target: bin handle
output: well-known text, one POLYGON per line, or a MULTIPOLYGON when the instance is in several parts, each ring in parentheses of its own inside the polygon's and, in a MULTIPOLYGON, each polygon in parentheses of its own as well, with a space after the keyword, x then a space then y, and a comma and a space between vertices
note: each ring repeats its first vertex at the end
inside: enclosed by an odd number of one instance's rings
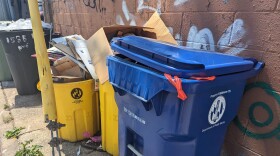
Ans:
POLYGON ((184 101, 185 100, 187 99, 187 95, 185 93, 182 88, 182 83, 181 79, 177 76, 174 76, 174 80, 170 74, 168 74, 164 73, 164 75, 169 82, 175 87, 178 93, 178 98, 184 101))
POLYGON ((189 78, 191 79, 203 81, 212 81, 216 79, 216 76, 204 77, 199 77, 193 76, 189 78))

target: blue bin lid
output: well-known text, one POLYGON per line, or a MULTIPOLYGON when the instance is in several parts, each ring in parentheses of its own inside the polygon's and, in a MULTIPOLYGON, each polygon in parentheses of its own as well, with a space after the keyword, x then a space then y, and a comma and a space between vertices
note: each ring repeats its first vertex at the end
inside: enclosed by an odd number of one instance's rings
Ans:
POLYGON ((236 73, 251 70, 256 62, 258 62, 253 59, 248 59, 235 56, 226 55, 221 53, 203 51, 199 50, 191 49, 170 44, 164 42, 160 42, 156 40, 142 37, 132 36, 129 36, 118 39, 117 41, 111 43, 111 48, 115 51, 129 58, 161 72, 170 74, 185 78, 188 78, 192 76, 216 76, 236 73))

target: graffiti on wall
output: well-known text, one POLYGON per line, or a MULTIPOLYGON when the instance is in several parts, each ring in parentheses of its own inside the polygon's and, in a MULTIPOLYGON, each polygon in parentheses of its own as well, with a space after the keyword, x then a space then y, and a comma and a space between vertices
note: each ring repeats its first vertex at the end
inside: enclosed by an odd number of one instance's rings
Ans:
MULTIPOLYGON (((174 6, 178 6, 183 4, 189 1, 190 0, 175 0, 174 2, 174 6)), ((224 4, 227 4, 229 0, 223 0, 224 4)))
POLYGON ((129 25, 134 26, 136 25, 135 18, 135 16, 129 12, 128 6, 127 5, 126 0, 122 0, 122 12, 124 16, 125 19, 123 19, 123 18, 120 14, 116 15, 116 23, 120 25, 124 25, 125 24, 124 20, 125 21, 129 23, 129 25))
POLYGON ((190 0, 175 0, 174 2, 174 6, 178 6, 183 4, 188 1, 190 0))
POLYGON ((116 15, 116 23, 120 25, 124 25, 126 23, 124 22, 129 23, 129 25, 134 26, 136 25, 136 19, 135 15, 134 15, 130 13, 127 5, 126 0, 122 0, 122 12, 124 16, 124 19, 120 14, 116 15))
POLYGON ((229 0, 223 0, 224 4, 227 4, 229 0))
MULTIPOLYGON (((126 0, 122 0, 122 13, 124 17, 124 19, 120 14, 116 15, 116 23, 120 25, 124 25, 125 23, 129 23, 129 25, 133 26, 137 25, 136 23, 136 19, 137 19, 135 15, 131 14, 128 8, 126 0)), ((147 3, 151 0, 138 0, 137 7, 137 12, 143 12, 145 10, 153 11, 157 11, 159 14, 161 11, 161 0, 157 0, 157 4, 156 8, 148 5, 145 3, 147 3)))
POLYGON ((215 46, 213 35, 210 29, 206 28, 199 30, 198 29, 196 26, 191 26, 190 30, 189 31, 186 46, 189 47, 196 49, 200 49, 205 50, 215 51, 215 46))
MULTIPOLYGON (((102 4, 103 0, 83 0, 84 5, 91 8, 96 9, 96 12, 105 13, 106 11, 106 6, 105 8, 102 4)), ((114 0, 111 1, 114 2, 114 0)))
MULTIPOLYGON (((241 19, 236 19, 224 32, 220 38, 217 42, 215 42, 212 31, 208 28, 204 28, 200 30, 194 25, 190 28, 187 39, 186 46, 197 49, 215 51, 219 51, 224 52, 231 55, 238 55, 247 48, 249 41, 246 42, 242 41, 243 37, 246 35, 246 31, 244 27, 244 21, 241 19)), ((122 12, 123 16, 119 15, 121 14, 116 15, 116 23, 120 25, 124 25, 125 23, 129 23, 129 25, 133 26, 137 25, 136 20, 136 16, 130 13, 127 4, 126 0, 122 0, 122 12)), ((144 10, 157 11, 159 14, 161 10, 161 0, 156 0, 157 3, 156 8, 148 5, 150 1, 138 0, 137 11, 140 12, 144 10)), ((178 42, 179 45, 183 45, 182 38, 181 34, 177 33, 178 34, 173 34, 173 27, 168 27, 170 33, 174 35, 174 37, 178 42)), ((180 5, 188 1, 189 0, 177 0, 173 2, 175 6, 180 5)))
MULTIPOLYGON (((237 116, 234 120, 235 125, 242 131, 242 133, 249 137, 256 139, 267 139, 275 137, 276 139, 280 140, 280 125, 279 118, 277 115, 277 113, 273 113, 273 109, 266 103, 261 101, 257 101, 257 102, 250 104, 249 111, 248 109, 248 114, 249 122, 253 124, 253 125, 262 129, 262 133, 257 133, 245 126, 244 127, 237 116), (264 121, 259 121, 257 118, 255 113, 254 113, 257 108, 260 108, 264 110, 268 115, 267 119, 264 121), (271 127, 272 122, 279 122, 276 127, 271 127)), ((245 89, 245 93, 255 88, 259 88, 264 90, 266 94, 270 96, 276 100, 278 104, 277 108, 278 107, 280 107, 280 95, 268 84, 264 82, 259 82, 255 83, 251 83, 247 85, 245 89)))
MULTIPOLYGON (((204 50, 211 51, 217 51, 224 52, 231 55, 237 55, 239 54, 247 48, 250 41, 246 41, 245 44, 242 40, 246 35, 247 33, 242 19, 236 19, 224 32, 221 36, 217 42, 215 42, 214 37, 212 31, 208 28, 204 28, 200 30, 194 25, 191 26, 188 33, 187 39, 186 46, 191 48, 204 50)), ((170 32, 178 42, 179 45, 183 45, 182 38, 182 37, 179 33, 175 34, 173 33, 173 29, 172 27, 168 27, 168 28, 170 32)))
POLYGON ((204 28, 200 30, 198 30, 197 26, 194 25, 190 28, 187 39, 186 46, 189 47, 196 49, 206 50, 211 51, 222 51, 228 54, 233 55, 237 55, 239 54, 247 48, 248 40, 245 44, 242 40, 245 36, 247 34, 245 29, 244 26, 244 21, 241 19, 236 19, 224 32, 220 38, 216 43, 215 41, 212 32, 209 28, 204 28))
MULTIPOLYGON (((153 7, 145 4, 144 5, 144 0, 138 0, 138 4, 137 11, 140 12, 144 10, 156 11, 156 12, 160 13, 161 11, 161 0, 156 0, 157 2, 156 8, 153 7)), ((148 2, 152 0, 145 0, 145 2, 149 3, 148 2)))
MULTIPOLYGON (((243 40, 248 33, 245 27, 245 22, 241 19, 236 19, 233 23, 226 28, 221 36, 215 41, 214 35, 210 28, 205 28, 199 29, 198 25, 192 25, 189 30, 186 43, 182 43, 182 37, 180 33, 174 34, 173 27, 168 27, 170 32, 179 43, 181 45, 186 44, 187 48, 188 47, 210 51, 222 51, 228 54, 237 55, 243 52, 248 46, 250 42, 249 40, 245 41, 243 40)), ((248 118, 250 123, 255 126, 263 129, 262 134, 249 129, 246 125, 242 125, 238 117, 234 120, 235 125, 247 136, 255 139, 259 139, 276 138, 280 140, 280 123, 275 127, 271 128, 271 124, 277 120, 278 118, 277 114, 274 113, 272 108, 265 102, 261 101, 257 101, 257 102, 250 104, 248 111, 248 118), (262 109, 269 115, 265 121, 259 121, 256 114, 254 113, 256 109, 262 109)), ((133 12, 133 10, 129 10, 127 0, 122 0, 122 12, 120 16, 120 14, 116 15, 116 23, 122 25, 128 23, 133 26, 133 25, 137 25, 136 20, 136 16, 129 12, 133 12)), ((248 84, 245 91, 249 91, 255 88, 260 88, 264 90, 266 94, 267 94, 274 98, 278 103, 277 107, 280 107, 280 95, 275 92, 269 85, 264 82, 256 82, 258 83, 248 84)), ((156 11, 161 13, 162 0, 153 0, 157 4, 153 6, 149 4, 152 0, 137 0, 137 12, 148 11, 156 11)), ((102 7, 102 0, 83 0, 85 5, 94 9, 99 12, 106 12, 106 7, 102 7)), ((183 5, 191 0, 174 0, 174 6, 183 5)), ((69 4, 68 8, 74 8, 74 4, 70 3, 69 4)), ((223 0, 226 5, 230 0, 223 0)))

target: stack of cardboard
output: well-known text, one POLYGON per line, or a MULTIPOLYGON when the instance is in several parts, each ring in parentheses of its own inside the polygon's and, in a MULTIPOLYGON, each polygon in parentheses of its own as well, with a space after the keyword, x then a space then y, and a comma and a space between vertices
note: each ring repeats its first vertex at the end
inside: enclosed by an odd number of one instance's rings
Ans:
POLYGON ((52 66, 52 72, 56 82, 72 82, 77 80, 93 78, 92 79, 96 80, 96 90, 98 87, 98 81, 102 84, 108 80, 108 70, 106 64, 106 57, 109 55, 114 55, 110 47, 110 42, 112 42, 117 38, 124 36, 131 35, 141 36, 156 39, 161 41, 168 42, 173 44, 177 44, 177 43, 170 33, 158 14, 156 12, 150 19, 143 27, 139 26, 124 26, 118 25, 103 27, 96 32, 90 39, 86 40, 80 35, 74 35, 52 39, 51 43, 54 47, 48 50, 49 52, 56 53, 61 53, 65 56, 55 60, 52 66))
POLYGON ((96 80, 96 91, 98 88, 98 78, 95 72, 87 47, 85 39, 80 35, 72 35, 70 36, 69 36, 57 38, 52 39, 51 43, 54 47, 51 48, 47 51, 52 54, 59 53, 63 54, 62 57, 55 59, 49 59, 53 61, 51 65, 53 77, 54 82, 58 83, 73 82, 89 79, 93 79, 96 80))
POLYGON ((108 70, 106 64, 106 57, 109 55, 113 55, 113 51, 111 50, 110 43, 115 37, 119 37, 129 35, 133 35, 140 36, 157 39, 157 40, 166 42, 171 43, 177 45, 176 41, 170 33, 168 29, 165 25, 163 21, 161 19, 158 13, 155 12, 143 27, 137 26, 124 26, 118 25, 105 27, 101 28, 91 37, 86 41, 90 56, 91 56, 92 62, 95 68, 95 70, 101 84, 105 83, 108 79, 109 78, 108 74, 108 70))
POLYGON ((147 37, 174 44, 178 44, 177 43, 157 13, 155 13, 143 27, 139 26, 123 26, 117 25, 100 28, 90 39, 86 40, 81 35, 74 35, 52 39, 51 43, 54 47, 49 49, 51 65, 54 82, 59 83, 75 82, 90 79, 95 79, 94 88, 96 92, 99 88, 99 82, 101 83, 99 92, 100 98, 100 107, 102 127, 102 147, 110 153, 118 154, 118 152, 111 149, 111 145, 117 145, 117 135, 118 128, 115 123, 118 118, 116 105, 114 101, 113 91, 113 87, 104 84, 108 79, 108 69, 106 65, 106 57, 110 55, 114 55, 114 53, 111 49, 110 42, 114 42, 114 39, 129 35, 133 35, 147 37), (108 130, 113 135, 108 135, 108 130), (114 125, 112 126, 104 126, 106 125, 114 125), (114 136, 114 138, 110 138, 110 136, 114 136), (104 138, 109 138, 109 141, 104 138), (107 137, 103 136, 107 135, 107 137))

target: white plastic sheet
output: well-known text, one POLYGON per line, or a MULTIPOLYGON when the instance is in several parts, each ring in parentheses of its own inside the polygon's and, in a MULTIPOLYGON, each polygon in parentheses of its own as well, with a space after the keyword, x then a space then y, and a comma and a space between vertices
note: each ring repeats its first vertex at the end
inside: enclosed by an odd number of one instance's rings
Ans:
MULTIPOLYGON (((6 31, 13 30, 19 30, 32 29, 32 24, 30 19, 20 19, 16 21, 13 21, 9 24, 3 25, 5 24, 1 25, 0 26, 0 30, 8 30, 6 31)), ((42 24, 43 28, 51 29, 52 27, 51 25, 42 21, 42 24)))

